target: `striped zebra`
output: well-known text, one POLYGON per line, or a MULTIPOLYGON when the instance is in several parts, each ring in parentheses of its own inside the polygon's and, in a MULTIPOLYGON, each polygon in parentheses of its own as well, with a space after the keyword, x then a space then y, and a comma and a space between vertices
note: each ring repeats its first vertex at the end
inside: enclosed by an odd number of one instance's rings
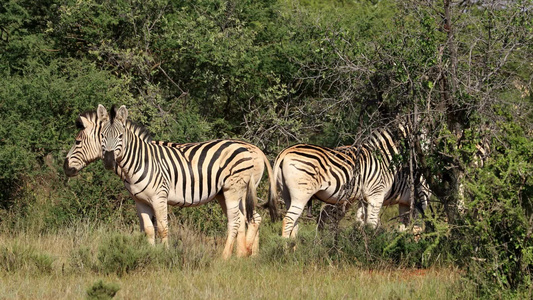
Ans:
MULTIPOLYGON (((326 203, 341 206, 349 206, 359 199, 360 206, 356 214, 359 220, 375 228, 378 224, 380 208, 384 205, 400 204, 401 210, 409 209, 404 200, 409 199, 410 190, 408 173, 394 162, 395 158, 400 153, 398 147, 389 130, 382 129, 374 131, 367 142, 360 146, 345 146, 334 149, 314 145, 300 144, 292 146, 282 151, 275 160, 273 171, 283 199, 287 208, 287 213, 283 220, 282 237, 296 237, 298 230, 298 220, 308 201, 313 196, 326 203)), ((427 203, 427 186, 424 181, 418 180, 417 194, 422 195, 422 210, 427 203)))
MULTIPOLYGON (((393 141, 391 132, 387 130, 376 130, 373 134, 369 142, 361 147, 343 146, 336 149, 350 156, 353 161, 357 161, 358 156, 376 156, 381 164, 380 168, 382 173, 383 181, 370 182, 364 179, 366 177, 361 178, 361 189, 369 189, 372 187, 379 190, 382 187, 386 192, 381 206, 399 205, 399 217, 404 226, 409 223, 410 201, 411 188, 410 183, 409 168, 394 162, 395 156, 399 156, 398 147, 393 141), (388 147, 388 154, 385 150, 384 146, 388 147)), ((421 174, 416 174, 414 179, 416 200, 414 204, 416 209, 414 213, 418 211, 423 214, 427 207, 431 192, 427 183, 421 174)), ((371 201, 373 197, 364 195, 358 199, 360 200, 356 214, 356 220, 362 224, 367 223, 373 224, 367 220, 379 220, 379 209, 370 209, 370 206, 379 205, 371 201)), ((367 171, 366 179, 372 176, 371 172, 367 171)), ((363 167, 359 171, 363 174, 363 167)), ((362 166, 362 161, 357 162, 362 166)), ((375 159, 372 163, 376 163, 375 159)))
MULTIPOLYGON (((389 197, 384 200, 382 206, 398 205, 399 213, 397 217, 401 223, 397 230, 404 231, 409 223, 410 218, 410 193, 409 178, 403 179, 398 177, 395 178, 393 192, 390 193, 396 197, 389 197)), ((347 202, 345 205, 324 205, 321 209, 317 221, 319 229, 324 229, 326 224, 337 224, 344 216, 352 204, 347 202)), ((415 194, 416 192, 413 215, 416 218, 419 212, 424 216, 431 194, 429 187, 423 176, 419 176, 419 181, 415 181, 415 194)), ((356 222, 363 224, 365 223, 367 207, 360 200, 356 214, 356 222)), ((401 176, 409 174, 406 172, 400 172, 401 176)), ((312 213, 308 212, 308 217, 312 217, 312 213)), ((312 208, 308 207, 309 211, 312 208)))
MULTIPOLYGON (((125 124, 125 129, 142 141, 143 146, 138 149, 143 155, 148 153, 158 157, 163 153, 174 155, 184 158, 187 153, 192 160, 188 160, 187 171, 192 171, 181 178, 172 178, 181 182, 180 186, 175 186, 172 196, 183 195, 183 191, 188 189, 189 194, 196 188, 196 198, 168 198, 166 204, 162 201, 149 203, 145 200, 148 187, 142 192, 135 191, 143 181, 136 184, 125 170, 117 164, 113 169, 123 180, 125 185, 135 201, 138 215, 141 222, 141 230, 146 232, 150 243, 155 244, 155 232, 152 220, 156 215, 157 228, 163 242, 167 244, 167 235, 166 214, 156 211, 162 207, 165 212, 167 203, 173 205, 192 206, 206 203, 208 199, 197 199, 199 195, 214 194, 213 189, 219 186, 210 185, 205 175, 220 176, 223 186, 214 196, 210 196, 210 201, 214 198, 218 200, 228 217, 228 229, 231 221, 231 228, 223 255, 225 259, 231 255, 232 243, 236 238, 238 242, 238 255, 257 254, 259 240, 257 231, 261 219, 259 215, 251 209, 245 210, 243 203, 239 202, 239 213, 246 212, 249 219, 252 211, 251 220, 248 224, 248 231, 245 238, 242 229, 242 214, 235 218, 235 199, 229 199, 225 196, 236 194, 244 200, 246 195, 255 197, 255 189, 259 183, 266 165, 271 185, 275 185, 270 165, 264 153, 255 146, 244 142, 236 141, 215 141, 200 143, 179 144, 163 142, 153 142, 145 129, 128 121, 125 124), (190 163, 199 163, 204 162, 204 166, 212 169, 193 170, 189 168, 190 163), (209 155, 218 155, 219 161, 209 160, 209 155), (221 168, 220 164, 225 158, 224 164, 221 168), (210 193, 201 192, 203 188, 210 193), (202 178, 204 184, 198 184, 202 178), (237 235, 233 232, 237 227, 237 235), (235 221, 239 222, 238 229, 235 221), (196 156, 190 154, 198 152, 196 156)), ((100 105, 97 112, 92 111, 80 115, 75 123, 80 130, 76 138, 76 143, 68 153, 64 165, 64 169, 67 176, 74 176, 89 163, 104 157, 102 149, 102 135, 103 129, 110 120, 104 107, 100 105)), ((157 168, 151 169, 162 171, 163 167, 182 166, 176 161, 166 161, 157 168)), ((159 176, 154 173, 146 176, 153 178, 159 176)), ((276 210, 270 212, 275 219, 276 210)), ((164 183, 166 179, 160 178, 159 183, 164 183)))
MULTIPOLYGON (((74 177, 89 164, 99 159, 102 159, 101 134, 102 121, 98 119, 96 111, 88 111, 79 115, 75 122, 76 126, 79 131, 75 139, 75 143, 68 152, 63 165, 64 172, 69 177, 74 177)), ((116 171, 118 175, 122 177, 121 170, 117 169, 116 171)))

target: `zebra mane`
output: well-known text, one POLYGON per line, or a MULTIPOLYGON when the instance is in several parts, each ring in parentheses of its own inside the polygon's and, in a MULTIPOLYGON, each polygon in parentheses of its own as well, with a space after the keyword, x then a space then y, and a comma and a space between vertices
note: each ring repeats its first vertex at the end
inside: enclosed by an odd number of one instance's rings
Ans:
MULTIPOLYGON (((126 129, 130 131, 135 135, 145 142, 150 143, 151 143, 152 139, 151 134, 145 127, 129 120, 126 120, 126 129)), ((110 111, 110 122, 112 125, 117 115, 117 109, 115 105, 112 105, 112 107, 110 111)))
POLYGON ((147 143, 151 143, 152 141, 151 132, 143 126, 134 122, 127 120, 126 123, 126 129, 130 131, 135 135, 147 143))
MULTIPOLYGON (((151 143, 152 141, 151 132, 143 126, 129 120, 126 120, 126 128, 147 143, 151 143)), ((96 125, 98 122, 98 116, 96 110, 92 110, 81 113, 76 120, 76 127, 81 130, 84 129, 83 122, 82 124, 81 118, 83 117, 94 122, 96 125)))
POLYGON ((116 116, 116 107, 113 103, 111 110, 110 111, 110 122, 112 125, 116 116))

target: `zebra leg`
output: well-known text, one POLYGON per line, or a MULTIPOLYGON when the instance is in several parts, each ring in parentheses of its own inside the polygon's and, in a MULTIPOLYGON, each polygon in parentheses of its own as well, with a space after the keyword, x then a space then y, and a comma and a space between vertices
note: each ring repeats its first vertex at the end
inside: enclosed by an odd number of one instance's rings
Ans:
POLYGON ((227 237, 224 249, 222 255, 223 259, 229 259, 233 251, 234 243, 240 228, 240 224, 242 220, 241 215, 239 211, 238 205, 234 206, 228 207, 226 213, 228 219, 227 228, 227 237))
POLYGON ((230 189, 224 190, 223 194, 225 201, 226 209, 226 213, 228 220, 228 233, 226 242, 223 253, 223 259, 229 259, 233 251, 235 241, 237 241, 237 256, 243 256, 247 254, 246 246, 245 225, 245 212, 241 211, 241 207, 244 207, 244 197, 246 194, 246 188, 243 184, 241 189, 234 187, 235 183, 230 189))
POLYGON ((365 224, 366 217, 367 213, 367 210, 366 203, 363 203, 363 201, 359 201, 358 206, 358 208, 356 212, 356 222, 360 224, 361 226, 365 224))
POLYGON ((161 239, 162 244, 166 247, 169 248, 168 239, 168 214, 167 197, 161 197, 156 199, 153 203, 155 216, 156 217, 157 227, 158 234, 161 239))
POLYGON ((247 252, 246 255, 257 254, 259 245, 259 228, 261 221, 261 217, 254 208, 257 202, 257 195, 255 182, 253 173, 248 183, 247 193, 246 197, 247 197, 246 201, 252 200, 253 206, 247 208, 245 204, 245 210, 252 209, 252 216, 250 220, 246 216, 246 226, 247 224, 245 244, 247 252))
POLYGON ((384 199, 384 195, 379 194, 375 194, 368 202, 367 207, 366 224, 371 226, 371 228, 377 228, 379 224, 379 213, 381 209, 384 199))
POLYGON ((248 228, 246 234, 246 246, 248 251, 250 255, 254 256, 258 254, 259 248, 259 226, 261 222, 262 219, 260 215, 255 211, 254 210, 254 215, 252 221, 248 223, 248 228))
POLYGON ((307 194, 307 193, 299 195, 294 195, 291 193, 290 205, 286 214, 283 220, 282 229, 282 237, 288 238, 291 237, 293 238, 296 237, 298 230, 298 226, 297 222, 305 207, 306 204, 312 195, 307 194))
MULTIPOLYGON (((410 221, 409 217, 410 209, 410 205, 405 205, 401 203, 399 205, 399 217, 401 222, 404 226, 404 228, 409 225, 409 221, 410 221)), ((415 213, 414 211, 413 213, 415 213)))
POLYGON ((294 238, 293 239, 297 237, 298 229, 299 231, 299 224, 297 220, 296 223, 293 228, 290 234, 290 238, 294 238))
MULTIPOLYGON (((230 222, 230 217, 229 219, 228 212, 225 198, 224 196, 220 194, 215 197, 216 198, 224 213, 228 220, 228 239, 231 237, 229 235, 231 230, 229 226, 230 222)), ((244 231, 238 230, 237 233, 236 237, 237 241, 243 240, 244 239, 246 240, 245 245, 248 253, 249 255, 251 250, 252 246, 252 244, 248 245, 248 239, 247 235, 244 231)), ((233 243, 235 242, 230 242, 232 243, 230 247, 231 250, 229 250, 229 255, 225 252, 227 252, 226 247, 223 254, 224 259, 228 259, 233 251, 233 243)), ((228 240, 226 242, 226 246, 228 246, 228 240)), ((241 216, 244 218, 244 215, 241 216)), ((255 215, 254 213, 254 217, 255 219, 255 215)), ((240 255, 239 252, 238 255, 240 255)), ((244 256, 244 254, 241 255, 244 256)), ((240 220, 239 223, 241 222, 240 220)))
POLYGON ((239 210, 241 221, 240 219, 239 225, 237 231, 237 239, 236 237, 237 246, 236 253, 237 257, 242 257, 249 256, 250 254, 249 250, 246 243, 246 218, 244 214, 239 210))
POLYGON ((145 232, 149 243, 152 245, 155 245, 155 232, 154 227, 152 222, 152 218, 154 215, 154 211, 152 207, 148 204, 139 200, 135 199, 135 202, 138 216, 140 220, 140 226, 141 232, 145 232))
POLYGON ((215 196, 215 198, 218 202, 222 209, 225 216, 227 217, 227 207, 226 205, 224 196, 222 194, 218 194, 220 195, 215 196))
POLYGON ((286 182, 287 178, 286 178, 281 171, 278 177, 278 183, 280 190, 282 199, 284 200, 285 206, 287 209, 287 213, 283 219, 282 226, 282 237, 288 238, 297 236, 298 227, 294 233, 292 233, 294 229, 297 225, 297 221, 302 212, 312 195, 313 194, 309 195, 303 191, 299 191, 298 187, 294 188, 290 188, 289 185, 292 181, 286 182))

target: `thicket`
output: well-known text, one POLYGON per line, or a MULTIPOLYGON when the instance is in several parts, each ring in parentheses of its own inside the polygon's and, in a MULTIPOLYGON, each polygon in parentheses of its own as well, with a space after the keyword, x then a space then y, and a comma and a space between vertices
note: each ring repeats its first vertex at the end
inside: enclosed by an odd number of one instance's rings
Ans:
MULTIPOLYGON (((413 133, 409 141, 417 169, 427 177, 434 195, 424 242, 412 247, 405 240, 382 237, 387 243, 375 248, 342 247, 344 254, 362 257, 361 251, 392 251, 390 264, 407 262, 411 251, 421 251, 426 259, 437 256, 472 271, 467 274, 479 287, 480 295, 493 296, 530 287, 533 262, 531 186, 531 140, 532 8, 530 1, 355 1, 274 1, 226 1, 218 0, 180 1, 153 0, 145 1, 55 1, 6 0, 0 4, 0 162, 0 223, 11 231, 33 230, 45 233, 80 221, 137 224, 134 207, 119 179, 96 163, 68 181, 62 173, 62 161, 76 134, 74 121, 79 113, 96 108, 97 104, 127 104, 132 118, 151 129, 156 140, 191 142, 217 138, 245 139, 261 147, 272 160, 281 149, 299 141, 334 147, 358 142, 373 128, 386 125, 396 118, 409 116, 413 133)), ((198 224, 199 229, 214 235, 224 231, 223 215, 215 203, 198 209, 173 209, 174 217, 198 224)), ((347 229, 333 243, 343 243, 345 238, 357 246, 365 236, 347 229)))

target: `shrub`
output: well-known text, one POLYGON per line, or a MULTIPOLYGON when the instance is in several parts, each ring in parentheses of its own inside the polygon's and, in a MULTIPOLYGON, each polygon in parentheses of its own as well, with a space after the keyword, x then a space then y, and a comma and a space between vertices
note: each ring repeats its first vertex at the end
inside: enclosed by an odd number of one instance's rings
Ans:
POLYGON ((219 256, 222 243, 220 245, 216 242, 219 235, 211 236, 207 235, 199 230, 197 226, 195 226, 188 222, 182 225, 173 225, 177 230, 176 234, 172 236, 173 242, 169 249, 164 249, 158 253, 157 258, 158 265, 170 268, 177 267, 183 269, 195 270, 210 266, 215 259, 219 256))
MULTIPOLYGON (((342 265, 351 264, 366 268, 380 268, 384 267, 403 268, 418 268, 430 266, 437 263, 437 259, 424 259, 426 252, 432 251, 436 252, 432 245, 436 242, 432 235, 428 236, 423 235, 417 238, 410 232, 403 232, 367 229, 356 226, 345 228, 340 228, 336 231, 316 231, 315 225, 300 224, 300 231, 296 240, 280 238, 277 228, 279 224, 262 226, 262 231, 261 260, 270 263, 291 263, 300 265, 342 265)), ((438 257, 438 254, 434 253, 433 257, 438 257)))
POLYGON ((90 248, 83 246, 70 252, 70 256, 70 260, 69 260, 71 267, 78 271, 83 271, 89 269, 94 269, 96 263, 94 259, 93 253, 92 253, 90 248))
POLYGON ((98 261, 96 268, 106 274, 114 273, 120 276, 138 269, 145 267, 150 264, 154 257, 154 254, 144 235, 140 234, 136 234, 132 236, 117 233, 113 233, 102 242, 98 249, 97 259, 98 261))
POLYGON ((215 200, 201 206, 186 208, 173 208, 172 212, 175 218, 179 220, 180 226, 184 225, 189 226, 194 226, 196 230, 208 235, 218 235, 225 234, 227 229, 227 220, 221 207, 215 200))
POLYGON ((116 294, 120 288, 117 284, 111 283, 106 283, 101 280, 99 280, 89 288, 87 290, 87 299, 95 300, 99 300, 112 299, 116 294))
POLYGON ((491 298, 512 296, 516 297, 517 293, 528 291, 532 282, 533 260, 533 243, 531 239, 533 224, 531 194, 533 190, 531 181, 533 149, 532 141, 518 125, 509 123, 501 128, 505 131, 490 145, 500 145, 493 148, 488 159, 483 162, 483 168, 473 164, 465 170, 465 212, 455 225, 449 225, 449 234, 442 239, 439 246, 442 254, 447 256, 460 266, 467 270, 465 277, 476 286, 480 295, 491 298))
POLYGON ((16 244, 10 247, 4 247, 0 248, 0 268, 7 272, 16 272, 21 270, 35 274, 50 274, 52 271, 52 265, 55 260, 52 256, 44 253, 38 253, 33 247, 24 247, 16 244))

